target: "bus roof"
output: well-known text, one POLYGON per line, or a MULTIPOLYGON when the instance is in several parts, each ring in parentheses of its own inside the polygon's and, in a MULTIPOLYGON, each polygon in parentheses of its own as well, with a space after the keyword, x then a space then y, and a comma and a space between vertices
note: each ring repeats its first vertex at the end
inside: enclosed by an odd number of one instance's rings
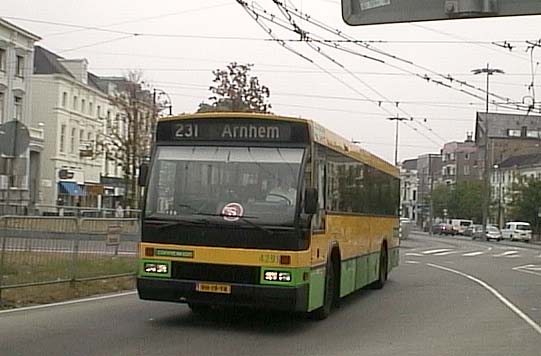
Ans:
POLYGON ((399 172, 398 168, 390 163, 342 137, 312 120, 278 115, 259 113, 235 112, 210 112, 206 113, 183 114, 161 118, 157 122, 197 119, 223 119, 225 118, 232 119, 236 118, 241 119, 264 119, 306 123, 309 127, 313 140, 318 143, 369 165, 395 177, 399 177, 399 172))

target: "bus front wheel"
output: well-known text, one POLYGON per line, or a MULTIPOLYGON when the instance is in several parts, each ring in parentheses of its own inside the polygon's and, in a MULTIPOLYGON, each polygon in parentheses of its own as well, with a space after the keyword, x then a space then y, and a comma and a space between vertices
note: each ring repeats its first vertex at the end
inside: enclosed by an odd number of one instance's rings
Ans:
POLYGON ((373 288, 375 289, 379 289, 383 288, 384 285, 387 280, 388 276, 388 255, 386 245, 383 245, 381 250, 380 252, 379 269, 379 273, 378 280, 375 280, 377 281, 373 283, 373 288))
POLYGON ((327 318, 330 314, 334 304, 335 304, 336 274, 335 268, 333 263, 330 260, 327 264, 325 280, 325 284, 323 306, 317 309, 310 314, 316 320, 322 320, 327 318))

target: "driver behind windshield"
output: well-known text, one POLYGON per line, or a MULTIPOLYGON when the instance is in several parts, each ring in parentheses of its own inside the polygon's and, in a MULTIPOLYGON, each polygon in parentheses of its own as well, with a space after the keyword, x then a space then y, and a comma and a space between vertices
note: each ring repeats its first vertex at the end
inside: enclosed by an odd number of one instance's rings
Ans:
POLYGON ((273 202, 278 202, 285 203, 288 205, 294 205, 295 203, 297 191, 294 187, 295 185, 293 179, 290 177, 284 177, 280 178, 277 178, 275 185, 267 194, 266 201, 273 202))

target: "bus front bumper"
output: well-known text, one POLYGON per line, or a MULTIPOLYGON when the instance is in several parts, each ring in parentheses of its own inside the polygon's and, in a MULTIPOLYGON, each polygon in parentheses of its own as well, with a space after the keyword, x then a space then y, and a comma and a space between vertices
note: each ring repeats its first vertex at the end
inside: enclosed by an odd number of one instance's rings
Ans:
POLYGON ((229 284, 231 287, 230 294, 203 292, 196 291, 196 287, 197 281, 187 280, 161 279, 153 278, 137 277, 137 287, 140 298, 146 300, 163 301, 185 303, 198 303, 221 306, 243 306, 259 308, 292 311, 306 311, 308 306, 308 284, 295 287, 287 287, 256 285, 236 284, 229 284))

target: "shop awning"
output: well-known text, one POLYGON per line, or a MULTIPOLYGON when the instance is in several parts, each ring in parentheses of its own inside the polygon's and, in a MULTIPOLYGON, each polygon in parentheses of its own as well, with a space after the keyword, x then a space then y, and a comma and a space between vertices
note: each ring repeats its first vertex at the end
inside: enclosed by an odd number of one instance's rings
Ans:
POLYGON ((83 190, 81 186, 74 182, 59 182, 59 185, 61 193, 73 196, 84 196, 86 195, 84 190, 83 190))

